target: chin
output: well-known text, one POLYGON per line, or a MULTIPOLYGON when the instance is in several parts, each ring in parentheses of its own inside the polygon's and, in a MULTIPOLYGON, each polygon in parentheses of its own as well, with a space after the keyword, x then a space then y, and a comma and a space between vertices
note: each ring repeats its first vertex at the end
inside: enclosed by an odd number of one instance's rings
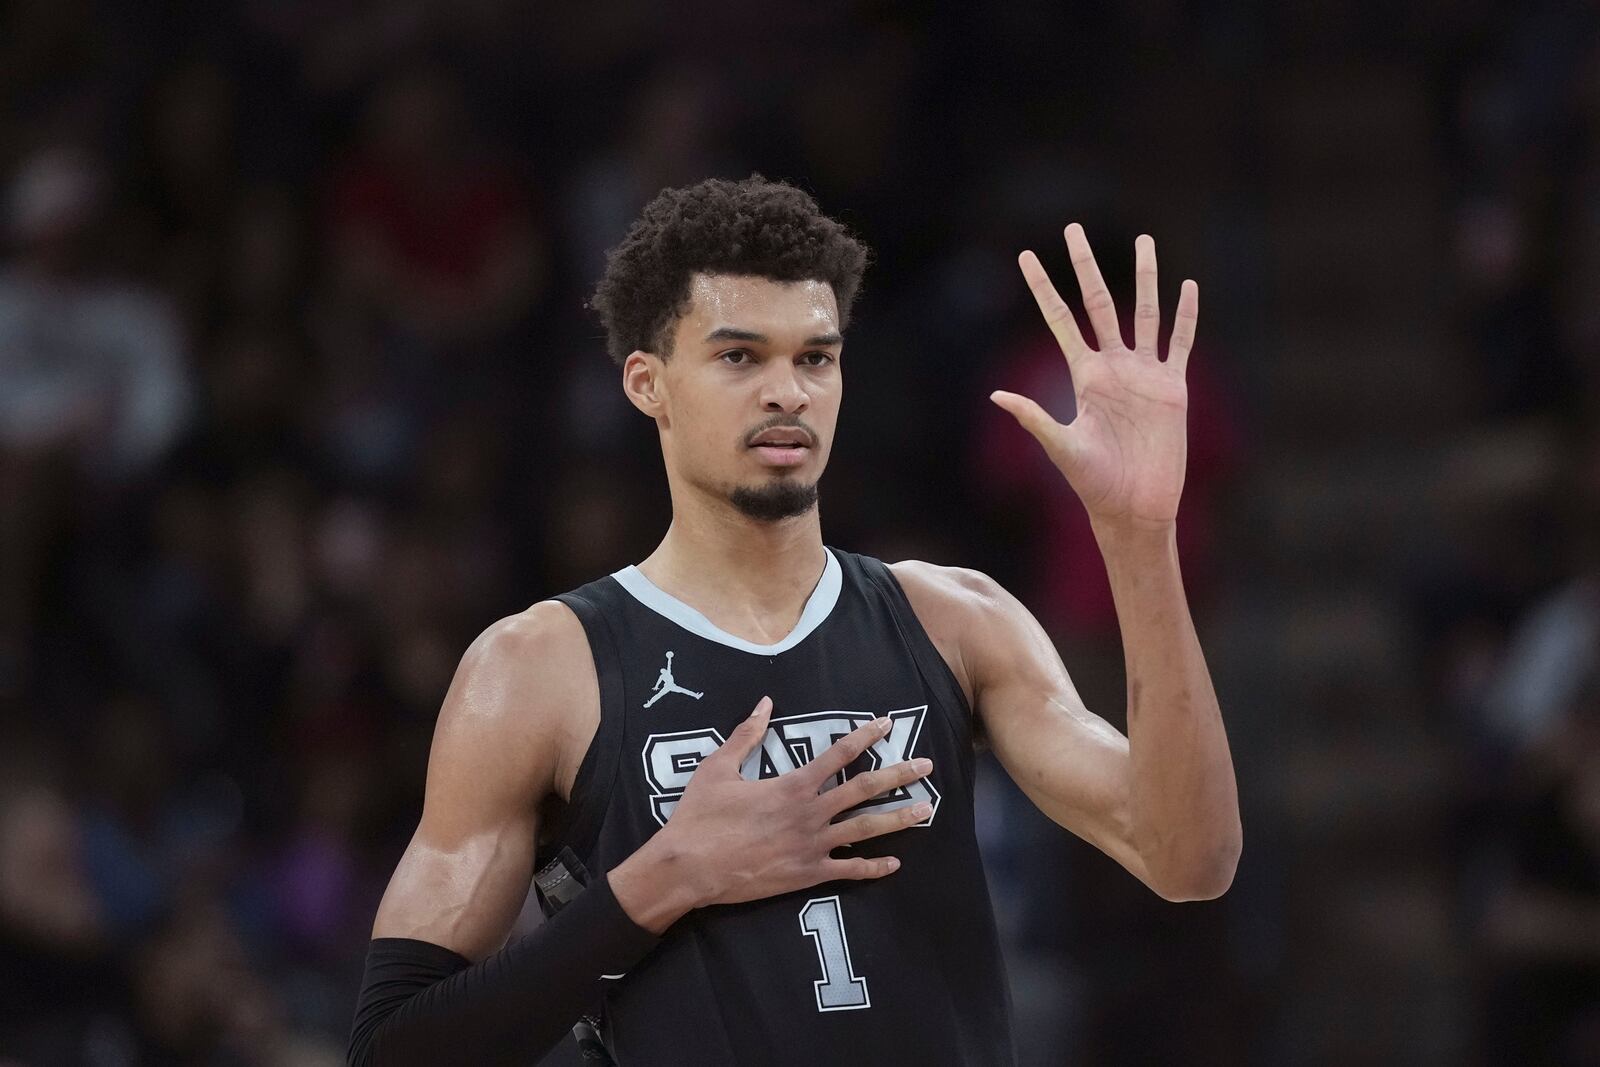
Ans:
MULTIPOLYGON (((780 477, 762 485, 737 487, 729 495, 730 502, 745 516, 760 521, 778 521, 807 513, 816 507, 818 496, 818 486, 816 482, 805 483, 791 477, 780 477)), ((793 471, 780 471, 780 475, 790 475, 793 471)))

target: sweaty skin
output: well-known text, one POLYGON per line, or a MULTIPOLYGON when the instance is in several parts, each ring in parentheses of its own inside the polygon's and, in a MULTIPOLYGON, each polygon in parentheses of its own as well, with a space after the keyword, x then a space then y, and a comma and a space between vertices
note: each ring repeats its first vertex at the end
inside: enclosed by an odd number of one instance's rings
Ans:
MULTIPOLYGON (((1239 849, 1237 799, 1219 712, 1183 593, 1171 523, 1096 521, 1121 624, 1129 675, 1129 739, 1084 706, 1046 633, 1019 600, 980 572, 913 561, 891 565, 920 620, 959 681, 1004 767, 1047 816, 1100 847, 1163 898, 1179 900, 1215 897, 1230 884, 1239 849)), ((833 293, 827 284, 699 274, 692 279, 690 307, 675 324, 670 357, 636 350, 623 366, 623 391, 658 427, 673 506, 673 521, 658 548, 638 566, 652 582, 733 635, 758 643, 777 642, 795 627, 825 563, 818 507, 803 503, 826 467, 842 398, 842 348, 833 293), (775 465, 751 445, 757 433, 777 427, 799 432, 810 442, 801 462, 775 465), (771 520, 753 519, 734 499, 770 499, 796 511, 771 520)), ((577 768, 599 725, 598 686, 582 625, 564 604, 547 600, 492 625, 467 649, 440 713, 430 756, 423 816, 379 906, 373 937, 417 937, 479 960, 502 945, 527 895, 539 828, 570 794, 577 768)), ((804 873, 761 871, 735 889, 720 875, 735 866, 731 858, 705 854, 697 829, 718 820, 736 838, 753 803, 766 804, 787 777, 746 783, 735 775, 717 784, 696 774, 673 821, 608 875, 619 904, 640 925, 659 933, 692 908, 742 892, 748 900, 838 877, 883 877, 893 869, 888 859, 829 860, 825 847, 804 873)), ((856 833, 887 833, 904 824, 891 815, 852 818, 856 833)), ((886 788, 898 782, 862 775, 861 788, 886 788)), ((868 743, 863 728, 836 745, 868 743)), ((878 774, 925 774, 905 765, 878 774)))

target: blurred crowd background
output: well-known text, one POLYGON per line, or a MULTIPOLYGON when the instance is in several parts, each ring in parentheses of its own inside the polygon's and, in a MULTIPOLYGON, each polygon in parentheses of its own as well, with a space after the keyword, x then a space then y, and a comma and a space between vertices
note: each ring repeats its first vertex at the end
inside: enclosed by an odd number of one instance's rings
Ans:
POLYGON ((828 544, 988 570, 1044 620, 1092 709, 1123 724, 1120 644, 1099 554, 1066 482, 986 395, 1010 387, 1071 418, 1071 382, 1014 263, 1035 247, 1074 300, 1060 228, 1083 221, 1126 315, 1135 235, 1157 236, 1168 311, 1183 276, 1202 283, 1201 334, 1191 366, 1190 467, 1180 526, 1185 577, 1236 755, 1247 843, 1234 888, 1219 901, 1172 906, 1036 812, 986 755, 978 813, 1027 1064, 1600 1064, 1600 5, 1558 2, 993 4, 862 2, 647 4, 593 0, 578 14, 500 0, 235 0, 225 3, 14 0, 0 33, 0 1064, 340 1064, 375 905, 417 819, 432 721, 461 651, 488 622, 647 555, 671 517, 653 426, 627 404, 586 301, 607 249, 660 187, 757 172, 799 183, 875 248, 846 352, 847 397, 821 503, 828 544))

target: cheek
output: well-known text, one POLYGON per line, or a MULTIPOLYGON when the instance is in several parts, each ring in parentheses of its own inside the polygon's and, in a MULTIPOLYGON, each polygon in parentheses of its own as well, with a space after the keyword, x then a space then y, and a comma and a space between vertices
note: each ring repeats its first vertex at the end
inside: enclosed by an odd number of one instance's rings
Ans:
POLYGON ((682 407, 675 414, 675 432, 682 450, 697 457, 712 458, 729 453, 731 445, 737 445, 748 426, 740 423, 732 416, 729 404, 699 403, 682 407))
POLYGON ((837 430, 840 410, 840 397, 836 391, 818 397, 818 403, 814 406, 811 418, 812 427, 823 435, 827 443, 831 444, 837 430))

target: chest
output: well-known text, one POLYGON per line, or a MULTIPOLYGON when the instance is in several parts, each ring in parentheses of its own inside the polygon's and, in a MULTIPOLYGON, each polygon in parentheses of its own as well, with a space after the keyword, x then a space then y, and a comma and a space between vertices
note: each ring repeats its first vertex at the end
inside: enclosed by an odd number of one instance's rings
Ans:
MULTIPOLYGON (((764 737, 741 763, 740 774, 750 781, 792 773, 818 757, 840 739, 880 715, 890 718, 890 731, 838 774, 828 789, 858 774, 925 755, 935 759, 936 775, 957 765, 957 749, 971 740, 961 735, 960 713, 929 684, 892 621, 843 613, 804 645, 776 655, 750 655, 644 624, 620 659, 626 669, 622 687, 625 716, 616 786, 632 810, 650 815, 642 828, 665 825, 701 760, 721 746, 764 696, 772 697, 773 708, 764 737)), ((937 803, 937 785, 931 782, 878 799, 874 807, 888 810, 925 800, 937 803)))

